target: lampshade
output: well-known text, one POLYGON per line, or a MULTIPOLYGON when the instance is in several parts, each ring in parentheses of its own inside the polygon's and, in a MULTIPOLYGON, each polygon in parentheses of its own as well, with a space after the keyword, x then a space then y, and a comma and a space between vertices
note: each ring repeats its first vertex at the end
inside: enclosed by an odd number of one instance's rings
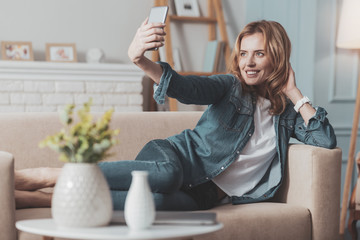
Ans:
POLYGON ((336 45, 340 48, 360 48, 360 0, 343 0, 343 3, 340 17, 339 26, 336 45))

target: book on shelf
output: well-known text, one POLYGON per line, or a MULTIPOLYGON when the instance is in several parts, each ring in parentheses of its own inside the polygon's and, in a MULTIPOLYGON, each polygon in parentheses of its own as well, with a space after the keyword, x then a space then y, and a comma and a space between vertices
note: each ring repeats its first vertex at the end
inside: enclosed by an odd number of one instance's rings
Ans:
POLYGON ((203 72, 213 72, 215 64, 216 56, 217 52, 218 42, 217 40, 213 40, 208 42, 206 47, 204 60, 203 67, 203 72))
POLYGON ((203 72, 218 72, 221 70, 224 60, 224 51, 225 43, 222 41, 214 40, 208 42, 207 45, 205 53, 203 68, 203 72))
POLYGON ((220 41, 218 44, 217 52, 214 69, 213 71, 216 72, 224 72, 226 70, 225 57, 225 44, 227 44, 223 41, 220 41))

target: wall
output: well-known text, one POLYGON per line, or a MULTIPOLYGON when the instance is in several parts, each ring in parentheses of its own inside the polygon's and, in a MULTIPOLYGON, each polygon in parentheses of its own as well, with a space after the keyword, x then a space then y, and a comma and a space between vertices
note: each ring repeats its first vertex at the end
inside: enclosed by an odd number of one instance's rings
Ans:
POLYGON ((114 63, 129 63, 127 56, 127 49, 138 27, 148 14, 149 10, 152 5, 152 1, 148 0, 134 0, 128 1, 116 0, 32 0, 2 0, 0 11, 0 40, 17 41, 15 40, 32 41, 35 54, 35 60, 45 60, 45 43, 72 43, 76 43, 80 61, 84 61, 86 50, 96 47, 101 48, 105 51, 106 58, 106 62, 114 63))
MULTIPOLYGON (((107 63, 130 63, 127 54, 128 47, 137 29, 147 16, 153 4, 153 0, 133 0, 129 1, 119 0, 30 0, 2 0, 0 11, 0 41, 32 41, 36 61, 45 61, 45 43, 76 43, 79 61, 84 63, 86 51, 91 48, 97 47, 104 50, 107 63)), ((190 27, 186 24, 182 26, 175 26, 179 32, 173 36, 173 43, 174 47, 184 46, 182 55, 184 67, 190 70, 201 70, 205 45, 203 39, 207 39, 207 28, 202 24, 195 24, 190 27)), ((244 0, 224 0, 223 5, 227 21, 230 40, 232 43, 243 25, 244 0)), ((207 0, 198 0, 202 14, 207 15, 206 4, 207 0)))

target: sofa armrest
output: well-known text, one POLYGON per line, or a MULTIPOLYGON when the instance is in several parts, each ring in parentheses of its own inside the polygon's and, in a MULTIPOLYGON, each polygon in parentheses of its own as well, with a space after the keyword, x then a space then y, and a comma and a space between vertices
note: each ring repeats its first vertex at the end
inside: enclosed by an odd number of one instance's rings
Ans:
POLYGON ((308 145, 298 144, 294 144, 289 147, 285 178, 282 186, 277 196, 277 200, 291 204, 300 205, 308 208, 312 218, 312 240, 329 239, 338 239, 340 212, 340 195, 341 173, 341 149, 337 148, 332 150, 308 145))
POLYGON ((0 151, 0 193, 1 191, 0 198, 0 225, 1 239, 8 240, 12 240, 16 239, 15 220, 15 212, 14 189, 14 159, 11 154, 6 152, 0 151))

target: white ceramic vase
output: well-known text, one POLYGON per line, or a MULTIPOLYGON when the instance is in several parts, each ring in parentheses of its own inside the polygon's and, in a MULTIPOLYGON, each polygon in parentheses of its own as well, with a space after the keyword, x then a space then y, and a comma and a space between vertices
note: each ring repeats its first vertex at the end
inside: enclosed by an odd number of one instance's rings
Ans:
POLYGON ((155 218, 155 206, 153 196, 148 183, 148 172, 144 171, 132 171, 132 181, 127 197, 126 197, 124 210, 125 218, 126 223, 131 230, 142 230, 147 228, 151 226, 155 218))
POLYGON ((70 228, 83 227, 93 227, 107 225, 111 220, 113 209, 113 205, 109 187, 103 174, 97 164, 89 163, 66 163, 63 167, 54 189, 52 200, 52 216, 58 227, 70 228))

